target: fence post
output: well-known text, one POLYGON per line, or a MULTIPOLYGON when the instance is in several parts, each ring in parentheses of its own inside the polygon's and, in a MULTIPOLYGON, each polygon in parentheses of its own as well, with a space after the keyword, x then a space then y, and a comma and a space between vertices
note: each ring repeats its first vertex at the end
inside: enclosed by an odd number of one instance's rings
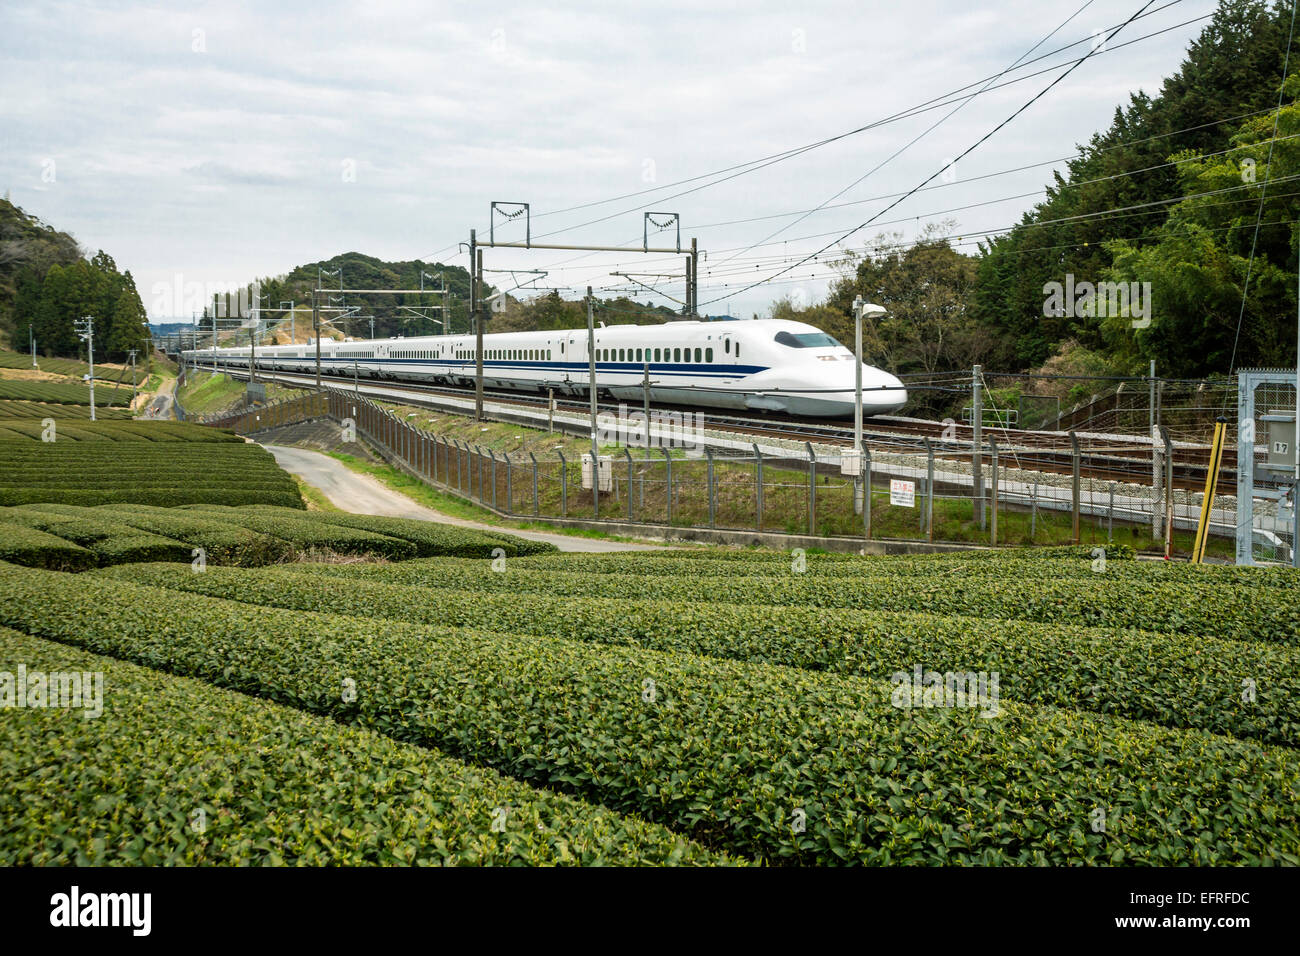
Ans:
POLYGON ((562 449, 557 447, 556 449, 560 459, 561 495, 561 517, 567 517, 567 462, 562 449))
POLYGON ((1114 499, 1115 501, 1115 485, 1112 483, 1109 490, 1108 521, 1108 542, 1113 541, 1114 499))
POLYGON ((475 444, 475 460, 478 482, 478 496, 480 504, 486 504, 486 500, 484 490, 484 459, 482 446, 475 444))
POLYGON ((867 540, 871 540, 872 532, 871 521, 872 517, 871 512, 871 474, 872 468, 870 451, 864 444, 862 448, 862 454, 861 458, 863 478, 863 514, 864 536, 867 540))
MULTIPOLYGON (((1173 475, 1174 466, 1173 457, 1173 446, 1168 427, 1160 425, 1160 433, 1164 446, 1165 468, 1165 556, 1167 560, 1172 557, 1174 533, 1174 498, 1173 475)), ((1296 506, 1300 508, 1300 502, 1295 502, 1296 506)))
POLYGON ((989 442, 991 449, 991 507, 990 540, 992 547, 997 545, 998 519, 999 476, 998 459, 998 450, 995 438, 990 437, 989 442))
POLYGON ((672 476, 671 457, 668 447, 662 449, 665 458, 666 468, 666 524, 671 525, 672 521, 672 476))
POLYGON ((709 525, 711 529, 715 527, 715 498, 714 465, 712 446, 706 444, 705 451, 707 462, 707 486, 709 525))
POLYGON ((816 501, 816 461, 815 454, 810 442, 805 442, 805 446, 808 456, 808 471, 809 491, 808 514, 808 534, 811 536, 815 535, 816 501))
POLYGON ((756 462, 756 531, 761 533, 763 524, 763 459, 761 451, 756 443, 752 443, 756 462))
POLYGON ((497 460, 493 450, 489 447, 487 450, 491 463, 492 506, 499 511, 498 504, 497 460))
POLYGON ((928 541, 934 541, 933 517, 934 513, 934 452, 931 438, 924 438, 927 456, 927 476, 926 481, 927 501, 925 521, 928 541))
POLYGON ((507 515, 512 514, 512 473, 513 469, 511 460, 508 452, 503 451, 506 469, 506 494, 505 511, 507 515))
POLYGON ((530 450, 529 454, 532 464, 532 481, 534 512, 534 516, 539 516, 540 512, 539 506, 538 483, 538 464, 534 454, 530 450))
POLYGON ((627 463, 627 498, 628 518, 629 522, 634 521, 633 500, 633 461, 628 447, 624 444, 623 449, 627 463))
POLYGON ((1080 542, 1080 518, 1081 466, 1080 446, 1076 432, 1070 430, 1069 434, 1072 450, 1072 542, 1077 546, 1080 542))
POLYGON ((1037 495, 1038 482, 1035 478, 1031 494, 1031 517, 1030 542, 1033 543, 1036 533, 1037 495))

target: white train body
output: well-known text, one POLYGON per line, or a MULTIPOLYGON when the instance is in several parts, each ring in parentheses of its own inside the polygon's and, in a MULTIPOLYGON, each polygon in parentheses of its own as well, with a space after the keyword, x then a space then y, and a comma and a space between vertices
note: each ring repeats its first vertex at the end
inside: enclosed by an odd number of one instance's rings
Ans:
MULTIPOLYGON (((853 414, 855 385, 853 353, 828 335, 807 324, 783 320, 673 321, 660 325, 619 325, 595 329, 597 390, 616 399, 639 403, 643 397, 648 366, 651 401, 705 408, 776 411, 805 417, 848 417, 853 414)), ((321 369, 326 375, 465 386, 473 384, 476 364, 474 336, 465 334, 355 341, 320 341, 321 369)), ((586 328, 530 332, 484 334, 484 382, 487 389, 586 395, 589 381, 586 328)), ((863 413, 882 414, 899 410, 907 402, 907 390, 895 376, 863 364, 863 413)), ((262 346, 256 350, 257 368, 291 372, 315 372, 315 345, 262 346)), ((215 359, 220 367, 247 369, 249 347, 185 350, 185 362, 202 367, 215 359)))

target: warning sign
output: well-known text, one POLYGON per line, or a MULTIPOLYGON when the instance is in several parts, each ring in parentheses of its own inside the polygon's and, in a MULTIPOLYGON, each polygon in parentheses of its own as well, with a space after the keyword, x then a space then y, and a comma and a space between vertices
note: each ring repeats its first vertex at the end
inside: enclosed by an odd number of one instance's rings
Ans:
POLYGON ((915 506, 915 482, 906 480, 890 479, 890 505, 911 508, 915 506))

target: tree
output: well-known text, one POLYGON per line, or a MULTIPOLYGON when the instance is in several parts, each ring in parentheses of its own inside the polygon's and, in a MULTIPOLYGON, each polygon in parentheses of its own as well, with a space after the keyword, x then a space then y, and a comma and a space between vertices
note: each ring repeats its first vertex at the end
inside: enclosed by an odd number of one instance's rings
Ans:
POLYGON ((1168 201, 1180 196, 1185 183, 1178 167, 1168 165, 1171 155, 1195 156, 1221 149, 1242 116, 1270 109, 1276 105, 1277 83, 1288 46, 1292 5, 1278 0, 1271 6, 1259 0, 1223 0, 1199 38, 1192 44, 1178 72, 1164 81, 1159 95, 1134 94, 1127 105, 1117 111, 1109 129, 1092 137, 1062 175, 1056 175, 1044 199, 1011 231, 990 241, 984 249, 972 306, 985 333, 1001 342, 995 360, 1021 368, 1038 366, 1070 338, 1091 351, 1105 346, 1113 337, 1096 316, 1043 315, 1044 288, 1051 282, 1102 280, 1115 261, 1117 239, 1140 242, 1161 228, 1169 213, 1168 201))
POLYGON ((948 240, 952 222, 928 224, 914 243, 904 243, 901 233, 877 237, 876 248, 884 251, 858 259, 852 274, 835 283, 827 305, 837 319, 824 330, 849 343, 853 335, 852 301, 859 295, 889 310, 879 322, 864 324, 864 358, 898 373, 929 373, 964 368, 983 360, 989 352, 988 340, 975 323, 970 309, 978 261, 953 249, 948 240))
MULTIPOLYGON (((1300 217, 1300 202, 1285 179, 1300 174, 1300 147, 1294 137, 1300 134, 1300 108, 1293 101, 1278 112, 1249 119, 1230 139, 1228 152, 1202 159, 1189 151, 1178 154, 1181 192, 1190 197, 1172 207, 1167 220, 1145 245, 1129 239, 1116 239, 1105 246, 1114 263, 1106 272, 1109 280, 1150 286, 1149 325, 1124 312, 1099 317, 1105 343, 1124 367, 1137 372, 1153 357, 1167 374, 1199 376, 1251 365, 1279 366, 1292 364, 1295 351, 1297 221, 1300 217), (1277 139, 1272 141, 1276 117, 1277 139)), ((1293 99, 1300 91, 1299 73, 1288 78, 1285 93, 1293 99)))

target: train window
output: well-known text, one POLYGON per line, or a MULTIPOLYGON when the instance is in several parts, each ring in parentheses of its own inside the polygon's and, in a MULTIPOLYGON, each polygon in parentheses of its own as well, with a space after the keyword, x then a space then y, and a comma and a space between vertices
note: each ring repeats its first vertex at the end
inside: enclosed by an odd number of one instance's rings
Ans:
POLYGON ((681 362, 681 352, 680 348, 673 348, 673 362, 681 362))
POLYGON ((705 363, 713 363, 713 349, 710 347, 705 350, 705 363))
POLYGON ((737 359, 740 357, 740 344, 738 341, 735 346, 735 355, 737 359))
POLYGON ((654 361, 661 361, 661 350, 657 348, 653 351, 654 361))
POLYGON ((702 361, 702 349, 697 347, 695 350, 695 360, 697 363, 702 361))
POLYGON ((724 351, 729 354, 730 352, 730 339, 725 339, 724 342, 724 351))

